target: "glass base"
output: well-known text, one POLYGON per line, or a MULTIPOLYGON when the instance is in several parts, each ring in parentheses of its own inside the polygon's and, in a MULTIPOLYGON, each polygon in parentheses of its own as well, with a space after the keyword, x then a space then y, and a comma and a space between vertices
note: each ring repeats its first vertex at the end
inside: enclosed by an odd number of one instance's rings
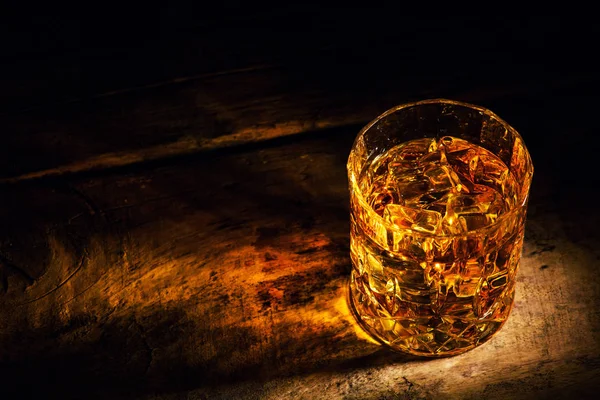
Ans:
POLYGON ((464 353, 487 342, 503 325, 511 311, 514 297, 514 288, 506 293, 502 302, 494 313, 488 317, 483 319, 459 317, 451 315, 442 315, 431 312, 424 316, 411 318, 407 317, 386 318, 377 315, 386 314, 380 310, 381 305, 374 302, 358 290, 353 270, 353 276, 349 284, 348 297, 349 308, 362 329, 378 342, 395 351, 423 357, 437 358, 450 357, 464 353))

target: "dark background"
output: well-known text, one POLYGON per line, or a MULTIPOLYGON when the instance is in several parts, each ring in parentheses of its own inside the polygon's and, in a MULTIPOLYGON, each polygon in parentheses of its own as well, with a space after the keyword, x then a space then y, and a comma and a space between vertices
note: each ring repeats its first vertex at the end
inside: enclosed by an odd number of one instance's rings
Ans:
POLYGON ((327 8, 291 5, 277 8, 214 5, 208 9, 150 8, 121 5, 117 7, 54 8, 46 10, 36 8, 13 10, 3 13, 1 58, 3 69, 2 109, 7 113, 59 100, 79 98, 105 92, 155 83, 179 77, 243 68, 255 65, 286 65, 291 74, 301 74, 308 85, 325 85, 331 89, 357 92, 368 89, 375 91, 402 85, 442 89, 447 87, 505 85, 510 88, 523 84, 554 88, 558 85, 576 85, 597 77, 597 66, 594 55, 599 29, 590 17, 537 16, 520 18, 490 15, 429 17, 404 15, 400 8, 327 8))

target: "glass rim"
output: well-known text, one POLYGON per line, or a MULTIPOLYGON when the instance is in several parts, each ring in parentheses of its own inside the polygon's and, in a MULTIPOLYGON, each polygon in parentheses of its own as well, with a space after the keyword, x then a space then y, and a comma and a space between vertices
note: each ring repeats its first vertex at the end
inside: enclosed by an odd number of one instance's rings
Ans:
MULTIPOLYGON (((520 139, 532 170, 532 173, 529 179, 530 183, 533 175, 533 165, 530 154, 522 137, 513 127, 491 110, 481 106, 465 102, 441 98, 435 98, 400 104, 389 109, 372 120, 361 129, 357 135, 353 143, 347 164, 347 169, 348 177, 352 184, 351 188, 357 183, 354 175, 354 171, 350 168, 350 161, 359 139, 378 122, 391 114, 401 110, 417 106, 432 104, 446 104, 465 107, 481 112, 500 123, 505 128, 520 139)), ((432 233, 415 230, 411 228, 401 228, 389 222, 375 212, 373 208, 368 204, 360 190, 351 194, 357 198, 360 206, 369 210, 374 214, 369 218, 375 220, 378 224, 382 224, 385 228, 397 232, 409 232, 413 233, 417 236, 428 237, 463 237, 474 234, 493 229, 510 217, 513 217, 526 209, 529 197, 529 188, 522 202, 510 208, 509 211, 500 216, 492 223, 473 230, 469 230, 463 233, 455 234, 432 233)), ((407 207, 416 210, 418 209, 407 207)))

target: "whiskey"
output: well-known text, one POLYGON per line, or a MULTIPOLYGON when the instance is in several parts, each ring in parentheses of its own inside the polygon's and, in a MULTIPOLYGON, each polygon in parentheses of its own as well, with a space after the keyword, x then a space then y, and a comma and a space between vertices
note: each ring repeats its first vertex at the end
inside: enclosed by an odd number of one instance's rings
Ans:
POLYGON ((499 329, 510 313, 513 304, 515 281, 523 241, 525 209, 522 184, 500 158, 485 148, 460 138, 446 136, 437 140, 429 138, 412 140, 393 147, 357 170, 363 171, 351 183, 351 257, 353 266, 350 288, 352 307, 359 321, 376 338, 395 349, 424 356, 445 356, 461 353, 486 341, 499 329))

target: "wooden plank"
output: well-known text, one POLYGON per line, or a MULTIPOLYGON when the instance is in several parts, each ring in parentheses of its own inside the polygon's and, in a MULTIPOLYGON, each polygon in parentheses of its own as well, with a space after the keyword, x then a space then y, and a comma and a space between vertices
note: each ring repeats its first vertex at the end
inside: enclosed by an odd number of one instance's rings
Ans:
MULTIPOLYGON (((43 263, 46 274, 38 273, 30 283, 15 275, 0 298, 1 370, 7 393, 31 394, 60 393, 68 397, 131 398, 337 398, 518 398, 549 397, 571 393, 587 397, 598 389, 600 346, 596 336, 600 328, 600 283, 595 266, 600 255, 597 247, 575 242, 562 220, 565 216, 587 236, 588 244, 598 244, 594 222, 588 215, 566 211, 569 199, 557 196, 563 179, 542 173, 535 180, 515 308, 506 326, 488 344, 455 358, 425 361, 389 352, 368 339, 352 319, 344 299, 349 270, 348 208, 345 162, 355 130, 338 129, 325 135, 315 134, 158 163, 55 180, 2 187, 5 215, 23 215, 43 197, 49 203, 36 206, 33 221, 39 221, 40 240, 47 256, 41 260, 33 252, 3 247, 4 257, 18 267, 43 263), (58 288, 38 298, 38 287, 58 286, 54 278, 80 256, 83 267, 58 288), (70 249, 61 245, 68 236, 78 238, 70 249), (68 230, 73 221, 85 221, 68 230), (61 208, 61 213, 42 211, 61 208)), ((536 167, 543 172, 552 162, 552 158, 540 159, 536 167)))
POLYGON ((560 90, 562 85, 580 87, 569 79, 540 87, 538 81, 527 85, 482 87, 428 86, 412 82, 410 77, 397 81, 383 91, 339 89, 313 86, 295 72, 282 68, 260 68, 206 76, 164 86, 153 87, 59 107, 52 107, 34 114, 21 114, 4 117, 5 136, 0 151, 0 176, 3 182, 12 182, 126 165, 182 155, 334 127, 363 124, 392 106, 423 97, 450 97, 486 105, 508 98, 560 90))

